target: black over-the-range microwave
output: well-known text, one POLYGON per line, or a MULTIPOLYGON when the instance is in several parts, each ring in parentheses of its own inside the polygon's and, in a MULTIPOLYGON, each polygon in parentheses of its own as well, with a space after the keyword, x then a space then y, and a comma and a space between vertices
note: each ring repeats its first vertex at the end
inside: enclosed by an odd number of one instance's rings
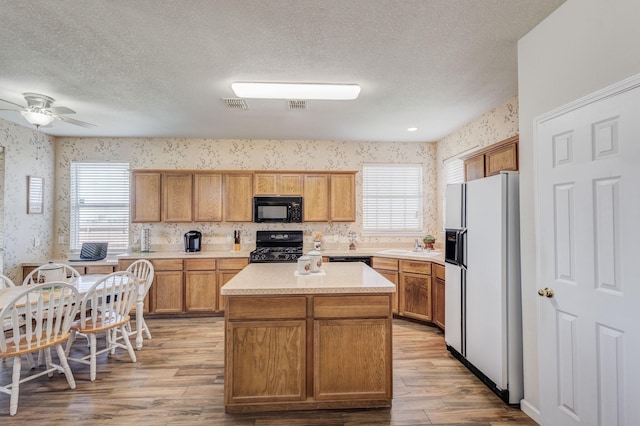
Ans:
POLYGON ((254 222, 259 223, 271 222, 282 223, 301 223, 303 220, 303 197, 298 197, 261 196, 259 197, 254 197, 254 222))

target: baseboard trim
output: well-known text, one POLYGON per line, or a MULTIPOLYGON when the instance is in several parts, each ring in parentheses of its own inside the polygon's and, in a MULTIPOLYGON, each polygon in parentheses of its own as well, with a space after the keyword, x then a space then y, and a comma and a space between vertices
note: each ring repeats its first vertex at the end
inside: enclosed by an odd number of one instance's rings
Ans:
POLYGON ((525 399, 520 400, 520 408, 522 412, 523 412, 536 422, 541 425, 540 410, 534 406, 525 399))

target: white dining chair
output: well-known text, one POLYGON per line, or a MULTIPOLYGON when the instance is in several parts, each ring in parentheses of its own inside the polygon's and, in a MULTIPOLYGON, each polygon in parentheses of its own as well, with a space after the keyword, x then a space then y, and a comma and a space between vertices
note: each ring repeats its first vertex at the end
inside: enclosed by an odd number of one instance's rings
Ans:
POLYGON ((29 285, 41 283, 54 280, 57 281, 62 281, 72 283, 76 281, 80 275, 79 271, 67 264, 49 262, 38 267, 31 271, 24 279, 22 285, 29 285))
POLYGON ((111 351, 115 347, 127 349, 132 362, 137 361, 134 349, 131 344, 126 326, 130 319, 129 314, 130 310, 137 299, 139 282, 136 276, 129 272, 119 271, 105 276, 97 281, 88 291, 80 302, 80 319, 75 321, 71 326, 71 334, 66 347, 66 353, 69 360, 90 365, 90 380, 95 382, 96 374, 97 355, 111 351), (81 357, 73 357, 69 355, 77 334, 87 335, 89 342, 89 354, 81 357), (97 333, 105 333, 106 347, 97 351, 97 333), (121 339, 125 344, 117 342, 121 339))
POLYGON ((13 358, 13 367, 12 382, 7 385, 0 387, 0 392, 10 395, 10 416, 16 415, 17 410, 20 384, 47 374, 51 378, 54 371, 64 373, 70 388, 74 389, 76 385, 64 351, 62 345, 70 336, 70 326, 77 313, 80 300, 79 292, 74 286, 64 282, 48 282, 50 283, 26 286, 22 292, 0 310, 0 321, 10 320, 13 325, 11 329, 0 334, 0 359, 13 358), (45 370, 31 374, 21 379, 21 357, 35 352, 44 352, 46 356, 46 366, 45 370), (54 364, 49 349, 56 349, 59 364, 54 364), (19 319, 23 319, 25 324, 20 324, 19 319))
POLYGON ((130 336, 136 335, 136 350, 142 349, 143 343, 143 332, 146 336, 148 340, 152 338, 150 331, 144 319, 144 301, 149 291, 154 279, 154 268, 151 262, 145 259, 140 259, 133 262, 127 269, 127 271, 133 273, 140 281, 138 297, 137 297, 135 313, 136 326, 135 330, 131 330, 131 322, 127 324, 130 336))
MULTIPOLYGON (((2 274, 0 274, 0 289, 7 288, 15 287, 15 285, 12 280, 8 277, 2 274)), ((3 320, 0 324, 2 327, 3 331, 11 330, 12 326, 12 322, 10 318, 3 320)))

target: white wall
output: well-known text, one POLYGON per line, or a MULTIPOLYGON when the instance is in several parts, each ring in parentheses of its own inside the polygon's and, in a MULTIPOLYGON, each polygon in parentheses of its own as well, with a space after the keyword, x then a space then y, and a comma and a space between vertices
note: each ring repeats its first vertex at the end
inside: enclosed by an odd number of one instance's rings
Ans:
POLYGON ((521 196, 521 221, 525 382, 525 399, 522 406, 524 411, 535 418, 539 404, 538 375, 538 351, 546 349, 537 347, 537 295, 535 247, 534 198, 533 129, 534 119, 540 115, 640 72, 640 57, 638 43, 640 39, 640 0, 569 0, 518 42, 519 66, 519 89, 521 196))

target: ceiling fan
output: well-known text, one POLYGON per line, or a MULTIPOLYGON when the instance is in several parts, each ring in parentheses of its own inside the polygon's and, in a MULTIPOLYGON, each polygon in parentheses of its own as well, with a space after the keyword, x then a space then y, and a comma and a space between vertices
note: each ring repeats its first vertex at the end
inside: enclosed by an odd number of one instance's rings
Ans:
POLYGON ((0 109, 0 111, 16 111, 20 112, 27 122, 38 127, 50 127, 52 121, 57 120, 87 128, 96 127, 96 125, 63 116, 67 114, 75 114, 75 111, 63 106, 53 107, 54 99, 45 95, 34 93, 22 93, 27 103, 26 107, 10 101, 2 99, 0 101, 17 106, 19 109, 0 109))

